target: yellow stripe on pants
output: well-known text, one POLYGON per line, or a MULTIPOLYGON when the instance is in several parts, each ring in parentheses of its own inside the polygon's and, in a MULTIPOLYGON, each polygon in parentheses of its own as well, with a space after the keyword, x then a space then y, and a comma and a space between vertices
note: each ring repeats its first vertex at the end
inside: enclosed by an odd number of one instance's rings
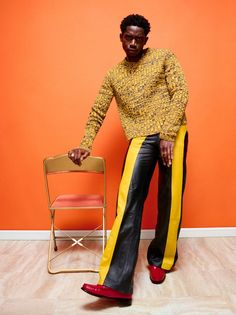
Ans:
POLYGON ((167 239, 166 244, 163 261, 161 267, 162 268, 168 270, 173 266, 175 257, 177 243, 178 233, 179 226, 181 213, 182 195, 183 171, 184 147, 184 142, 187 129, 186 124, 180 127, 175 143, 174 150, 174 157, 172 163, 172 168, 171 191, 171 209, 169 223, 167 239))
POLYGON ((99 279, 98 284, 103 284, 105 280, 107 274, 112 260, 113 254, 118 236, 123 217, 127 202, 127 198, 130 184, 132 177, 133 171, 137 157, 145 137, 137 137, 139 138, 134 138, 131 142, 127 155, 124 169, 119 189, 117 209, 117 215, 112 228, 111 233, 104 252, 100 263, 99 272, 99 279))

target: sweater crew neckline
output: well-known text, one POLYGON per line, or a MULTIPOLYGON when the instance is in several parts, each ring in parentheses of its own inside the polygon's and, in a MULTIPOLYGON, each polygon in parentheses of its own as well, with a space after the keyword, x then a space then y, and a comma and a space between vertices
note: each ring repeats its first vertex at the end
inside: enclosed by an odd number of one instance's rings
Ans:
POLYGON ((124 58, 122 63, 125 65, 129 66, 136 65, 137 65, 142 62, 145 58, 150 52, 152 50, 149 48, 147 48, 143 50, 143 53, 141 57, 138 61, 130 61, 126 59, 128 58, 124 58))

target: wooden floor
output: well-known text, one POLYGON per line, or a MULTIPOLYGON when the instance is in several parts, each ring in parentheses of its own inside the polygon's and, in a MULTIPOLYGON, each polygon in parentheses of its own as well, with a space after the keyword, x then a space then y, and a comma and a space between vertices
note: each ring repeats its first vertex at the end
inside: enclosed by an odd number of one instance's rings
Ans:
POLYGON ((49 275, 46 268, 48 243, 44 241, 0 241, 0 315, 81 315, 86 314, 159 315, 164 314, 195 315, 199 314, 210 315, 216 314, 223 315, 236 314, 236 238, 228 238, 182 238, 179 242, 179 258, 175 271, 168 274, 165 282, 161 285, 155 285, 150 282, 147 268, 146 251, 149 241, 141 240, 139 258, 135 274, 133 302, 131 306, 125 306, 114 301, 96 298, 85 293, 80 289, 83 282, 96 283, 98 278, 97 274, 90 273, 49 275))

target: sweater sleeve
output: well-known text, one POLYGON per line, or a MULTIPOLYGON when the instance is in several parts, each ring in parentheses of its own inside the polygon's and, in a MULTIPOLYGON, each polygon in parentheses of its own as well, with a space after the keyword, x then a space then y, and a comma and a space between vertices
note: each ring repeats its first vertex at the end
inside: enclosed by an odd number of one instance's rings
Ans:
POLYGON ((108 72, 104 79, 98 94, 95 101, 88 118, 85 129, 85 132, 80 144, 80 147, 89 150, 91 150, 93 142, 105 118, 108 109, 111 103, 113 96, 113 89, 110 81, 109 74, 108 72))
POLYGON ((160 136, 161 139, 169 141, 174 141, 176 137, 178 131, 185 115, 185 109, 188 99, 188 92, 186 82, 184 76, 183 71, 177 59, 174 54, 170 51, 167 52, 165 63, 165 77, 167 85, 171 100, 165 110, 164 117, 164 122, 160 136))

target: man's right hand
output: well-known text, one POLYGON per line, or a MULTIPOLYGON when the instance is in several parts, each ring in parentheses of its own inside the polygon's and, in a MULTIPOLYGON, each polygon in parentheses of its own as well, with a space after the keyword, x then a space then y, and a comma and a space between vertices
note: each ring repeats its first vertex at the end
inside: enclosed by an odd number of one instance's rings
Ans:
POLYGON ((68 156, 74 163, 79 165, 80 166, 83 160, 87 158, 90 154, 90 151, 87 150, 82 148, 76 148, 74 149, 73 149, 68 152, 68 156))

